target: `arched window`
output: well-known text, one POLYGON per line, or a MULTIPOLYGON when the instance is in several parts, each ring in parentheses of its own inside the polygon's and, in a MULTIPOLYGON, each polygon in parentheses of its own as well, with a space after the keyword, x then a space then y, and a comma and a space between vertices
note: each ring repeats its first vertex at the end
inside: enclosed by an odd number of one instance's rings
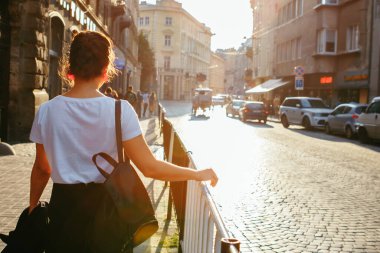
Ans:
POLYGON ((61 19, 57 16, 53 16, 50 20, 50 25, 49 48, 49 71, 48 86, 48 90, 49 98, 51 99, 58 95, 62 93, 62 82, 58 74, 60 57, 62 56, 62 52, 64 37, 64 25, 61 19))

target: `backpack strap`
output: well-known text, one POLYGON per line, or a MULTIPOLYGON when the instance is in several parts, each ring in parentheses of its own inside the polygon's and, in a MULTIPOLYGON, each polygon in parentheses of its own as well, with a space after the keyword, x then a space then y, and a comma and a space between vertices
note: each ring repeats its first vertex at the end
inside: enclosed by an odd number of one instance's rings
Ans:
POLYGON ((119 163, 125 162, 124 161, 124 155, 122 143, 121 126, 121 100, 115 100, 115 119, 116 137, 116 141, 118 153, 118 159, 119 163))

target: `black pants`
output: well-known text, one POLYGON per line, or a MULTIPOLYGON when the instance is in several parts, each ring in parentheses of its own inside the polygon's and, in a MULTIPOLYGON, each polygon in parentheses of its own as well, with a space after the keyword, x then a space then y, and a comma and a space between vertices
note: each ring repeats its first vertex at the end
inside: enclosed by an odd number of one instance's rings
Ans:
MULTIPOLYGON (((49 233, 50 237, 48 247, 45 253, 98 253, 91 245, 92 239, 92 235, 95 228, 94 223, 95 215, 103 200, 107 199, 107 193, 101 184, 89 183, 91 184, 54 184, 49 206, 49 216, 50 220, 49 233)), ((111 253, 120 253, 118 252, 108 252, 111 253)))

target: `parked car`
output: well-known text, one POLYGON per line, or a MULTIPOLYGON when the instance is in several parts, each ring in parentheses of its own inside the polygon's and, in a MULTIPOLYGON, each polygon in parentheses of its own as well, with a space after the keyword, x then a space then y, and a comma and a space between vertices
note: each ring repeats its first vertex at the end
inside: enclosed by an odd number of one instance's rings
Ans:
POLYGON ((287 97, 284 101, 280 107, 279 113, 282 124, 286 129, 291 125, 301 125, 308 129, 315 127, 325 127, 327 117, 333 110, 329 109, 323 102, 321 98, 305 97, 287 97))
POLYGON ((352 138, 356 133, 356 124, 360 114, 366 110, 367 106, 366 104, 352 103, 342 104, 337 106, 332 113, 329 114, 325 127, 325 131, 327 134, 334 133, 344 134, 348 138, 352 138))
POLYGON ((235 117, 235 115, 239 116, 239 111, 240 107, 244 104, 244 100, 232 100, 231 102, 227 104, 226 109, 226 116, 232 115, 232 117, 235 117))
POLYGON ((263 121, 265 125, 267 121, 268 111, 267 111, 263 102, 251 101, 247 101, 240 107, 239 112, 239 117, 241 121, 245 122, 248 120, 258 120, 259 122, 263 121))
POLYGON ((375 97, 369 105, 364 113, 360 114, 357 120, 356 127, 359 139, 362 143, 367 143, 372 139, 380 140, 380 97, 375 97))
POLYGON ((223 107, 225 103, 225 98, 221 96, 212 96, 212 106, 216 106, 219 105, 223 107))

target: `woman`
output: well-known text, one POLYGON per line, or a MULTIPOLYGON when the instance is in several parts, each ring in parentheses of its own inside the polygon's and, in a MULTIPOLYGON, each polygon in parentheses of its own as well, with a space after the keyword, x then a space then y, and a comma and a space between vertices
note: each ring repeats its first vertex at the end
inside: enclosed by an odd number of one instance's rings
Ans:
MULTIPOLYGON (((93 155, 99 152, 106 152, 117 160, 117 153, 115 137, 114 110, 115 106, 114 99, 103 95, 99 90, 103 83, 111 79, 116 73, 113 63, 114 57, 111 40, 104 35, 97 32, 88 31, 77 33, 71 44, 69 54, 65 55, 62 64, 61 77, 70 79, 73 84, 72 89, 63 95, 59 96, 40 106, 33 124, 30 139, 36 143, 36 156, 31 175, 30 200, 29 213, 35 208, 50 177, 54 183, 49 206, 50 230, 49 246, 46 252, 97 252, 91 250, 91 231, 95 213, 99 205, 100 200, 105 193, 101 184, 105 180, 93 164, 91 159, 93 155)), ((156 159, 147 145, 142 135, 136 113, 128 102, 122 100, 122 113, 121 117, 123 146, 130 159, 145 176, 166 181, 176 181, 191 180, 206 181, 210 180, 213 187, 219 179, 211 168, 197 171, 167 163, 156 159)), ((101 166, 110 172, 111 166, 106 163, 101 166)))

